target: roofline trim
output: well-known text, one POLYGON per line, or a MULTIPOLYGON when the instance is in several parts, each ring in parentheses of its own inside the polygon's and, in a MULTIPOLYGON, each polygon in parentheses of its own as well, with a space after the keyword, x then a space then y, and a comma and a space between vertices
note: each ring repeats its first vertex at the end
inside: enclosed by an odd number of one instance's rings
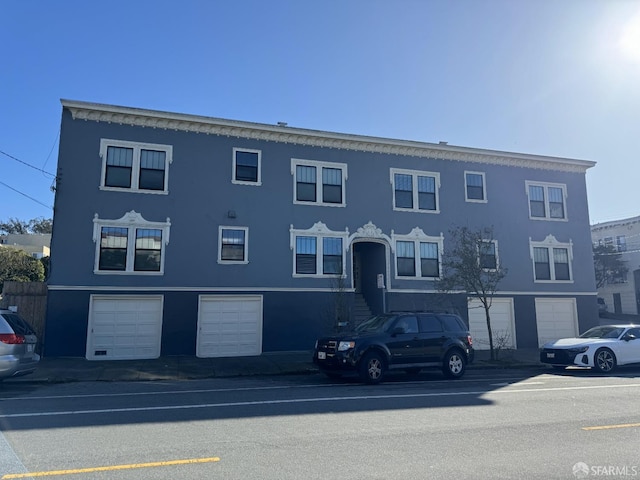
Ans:
POLYGON ((61 99, 62 106, 70 111, 74 120, 81 120, 114 123, 145 127, 269 141, 302 145, 377 153, 489 164, 514 166, 571 172, 583 172, 596 165, 593 161, 556 157, 508 152, 388 138, 330 132, 209 117, 103 104, 61 99))

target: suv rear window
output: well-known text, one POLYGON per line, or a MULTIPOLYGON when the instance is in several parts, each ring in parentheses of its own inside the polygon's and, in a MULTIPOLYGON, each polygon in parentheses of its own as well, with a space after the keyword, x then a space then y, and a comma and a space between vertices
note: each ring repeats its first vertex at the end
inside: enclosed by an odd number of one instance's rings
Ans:
POLYGON ((454 315, 438 315, 443 324, 446 331, 466 331, 467 329, 466 325, 464 325, 460 318, 454 315))
POLYGON ((30 325, 23 320, 19 315, 11 313, 4 313, 0 315, 9 325, 15 334, 27 335, 31 335, 35 334, 34 330, 32 329, 30 325))

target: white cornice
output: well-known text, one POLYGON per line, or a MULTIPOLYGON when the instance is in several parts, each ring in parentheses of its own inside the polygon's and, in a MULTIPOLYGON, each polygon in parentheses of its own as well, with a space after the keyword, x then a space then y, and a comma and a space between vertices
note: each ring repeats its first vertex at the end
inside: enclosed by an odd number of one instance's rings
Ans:
POLYGON ((329 148, 447 160, 500 165, 570 172, 584 172, 596 164, 591 161, 488 150, 412 141, 328 132, 207 117, 101 104, 62 99, 62 106, 71 112, 73 119, 121 124, 233 137, 329 148))

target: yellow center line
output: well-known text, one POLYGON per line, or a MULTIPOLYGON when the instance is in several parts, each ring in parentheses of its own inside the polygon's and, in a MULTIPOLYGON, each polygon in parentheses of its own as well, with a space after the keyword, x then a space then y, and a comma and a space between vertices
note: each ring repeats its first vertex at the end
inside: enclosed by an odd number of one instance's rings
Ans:
POLYGON ((122 465, 107 466, 90 468, 65 470, 36 472, 20 474, 7 474, 1 477, 1 480, 10 479, 64 475, 78 474, 83 473, 91 473, 105 471, 111 471, 133 469, 159 467, 190 464, 208 463, 221 461, 219 457, 211 457, 207 458, 186 459, 157 462, 122 465))
POLYGON ((584 427, 581 429, 583 430, 589 431, 594 430, 604 430, 608 429, 627 428, 640 427, 640 423, 633 423, 629 424, 609 425, 600 426, 584 427))

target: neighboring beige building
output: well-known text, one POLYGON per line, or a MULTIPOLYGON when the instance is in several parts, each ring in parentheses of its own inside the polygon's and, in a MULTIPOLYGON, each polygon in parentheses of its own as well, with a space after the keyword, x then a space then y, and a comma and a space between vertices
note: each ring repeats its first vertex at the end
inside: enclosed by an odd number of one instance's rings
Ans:
POLYGON ((8 234, 6 235, 0 235, 0 246, 16 248, 25 251, 35 258, 40 259, 44 257, 50 256, 50 250, 51 234, 8 234))
POLYGON ((614 221, 599 223, 591 226, 592 241, 594 245, 603 244, 613 245, 621 255, 621 259, 625 262, 628 269, 626 276, 620 278, 618 283, 608 284, 598 290, 598 295, 605 300, 609 312, 619 314, 640 314, 640 216, 614 221))

